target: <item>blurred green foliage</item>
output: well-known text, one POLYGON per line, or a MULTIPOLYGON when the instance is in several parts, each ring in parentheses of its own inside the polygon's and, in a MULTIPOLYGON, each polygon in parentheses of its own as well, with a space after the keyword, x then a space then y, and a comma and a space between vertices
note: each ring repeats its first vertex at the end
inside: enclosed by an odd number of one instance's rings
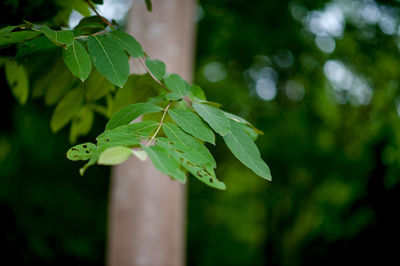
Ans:
MULTIPOLYGON (((200 0, 197 10, 198 29, 195 79, 206 91, 209 100, 221 102, 225 109, 243 116, 265 133, 257 141, 263 157, 268 163, 274 178, 272 184, 256 178, 229 153, 226 147, 219 145, 213 150, 218 164, 217 175, 228 185, 226 192, 214 191, 196 181, 189 183, 188 238, 188 265, 331 265, 341 263, 372 263, 389 265, 398 262, 395 242, 400 235, 399 220, 395 214, 400 191, 400 113, 399 6, 397 1, 332 0, 280 1, 200 0)), ((83 179, 77 175, 77 167, 64 158, 69 145, 67 130, 52 136, 48 123, 51 113, 39 102, 32 101, 25 107, 17 106, 1 75, 2 94, 0 101, 3 110, 0 128, 0 170, 1 252, 4 258, 20 265, 70 265, 104 265, 109 168, 95 167, 83 179)), ((0 26, 20 23, 23 18, 29 21, 67 22, 70 10, 52 1, 28 1, 8 0, 0 4, 0 26)), ((91 140, 103 127, 106 122, 96 115, 91 140)))

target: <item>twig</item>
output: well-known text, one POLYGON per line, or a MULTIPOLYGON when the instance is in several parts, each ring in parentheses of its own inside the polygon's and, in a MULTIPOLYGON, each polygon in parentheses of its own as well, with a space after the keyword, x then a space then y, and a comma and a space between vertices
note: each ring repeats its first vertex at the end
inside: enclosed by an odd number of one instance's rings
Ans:
POLYGON ((114 26, 105 18, 99 14, 99 13, 96 9, 94 5, 88 0, 85 0, 85 1, 88 5, 95 13, 96 15, 114 30, 116 30, 114 26))
POLYGON ((156 131, 153 135, 149 141, 146 145, 146 147, 150 145, 153 141, 161 128, 163 124, 164 119, 169 108, 172 102, 170 101, 169 103, 164 110, 160 123, 156 131))

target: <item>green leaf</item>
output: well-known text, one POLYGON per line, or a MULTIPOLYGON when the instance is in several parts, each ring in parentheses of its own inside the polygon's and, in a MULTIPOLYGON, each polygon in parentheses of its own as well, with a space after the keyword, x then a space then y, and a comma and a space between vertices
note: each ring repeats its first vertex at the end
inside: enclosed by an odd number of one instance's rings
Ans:
POLYGON ((226 117, 222 111, 213 107, 209 105, 203 104, 193 103, 193 107, 196 111, 210 126, 213 130, 222 136, 223 136, 229 133, 231 125, 230 124, 230 120, 226 117))
POLYGON ((0 29, 0 38, 4 37, 3 36, 3 34, 7 34, 11 32, 19 26, 7 26, 0 29))
POLYGON ((90 11, 89 7, 85 1, 79 0, 71 0, 66 2, 69 2, 72 8, 73 9, 77 11, 83 16, 85 17, 90 16, 90 11))
POLYGON ((53 133, 57 132, 62 128, 69 123, 72 118, 82 105, 84 98, 83 92, 81 88, 77 88, 67 93, 57 106, 53 114, 50 122, 50 126, 53 133))
POLYGON ((5 73, 7 81, 15 98, 19 101, 20 104, 25 104, 28 98, 29 93, 29 89, 28 78, 27 72, 24 66, 19 64, 15 61, 7 61, 5 64, 5 73))
POLYGON ((95 144, 88 142, 89 143, 85 143, 77 145, 69 149, 67 153, 67 157, 68 159, 73 161, 82 160, 88 160, 92 157, 93 153, 97 150, 97 146, 95 144))
POLYGON ((136 123, 122 126, 109 130, 107 130, 101 134, 97 137, 98 145, 107 147, 114 146, 122 145, 126 146, 130 146, 138 144, 143 140, 149 138, 154 130, 158 127, 158 123, 154 121, 144 121, 136 123))
POLYGON ((94 116, 93 112, 88 106, 84 106, 79 110, 73 118, 72 120, 70 132, 69 139, 71 143, 75 143, 77 139, 79 136, 83 136, 89 133, 89 132, 92 127, 94 116))
POLYGON ((72 44, 63 50, 63 59, 68 68, 70 69, 73 75, 77 77, 83 81, 87 79, 91 71, 92 65, 89 55, 83 45, 78 41, 74 40, 72 44))
POLYGON ((223 138, 226 144, 236 158, 249 168, 255 173, 264 179, 271 180, 271 176, 270 171, 268 167, 265 162, 261 158, 260 153, 257 147, 251 138, 237 122, 231 121, 231 132, 224 136, 223 138))
POLYGON ((254 129, 255 132, 259 135, 263 135, 263 132, 258 129, 253 125, 249 122, 243 118, 234 114, 224 111, 223 112, 228 118, 232 120, 248 126, 254 129))
POLYGON ((102 75, 97 71, 93 69, 88 79, 84 84, 85 88, 86 96, 87 101, 92 102, 97 100, 105 96, 110 92, 111 92, 115 90, 115 86, 111 83, 102 75))
POLYGON ((191 111, 187 109, 171 109, 167 111, 171 117, 178 125, 180 127, 185 131, 190 134, 200 139, 201 140, 215 144, 215 136, 213 132, 203 121, 200 117, 191 111))
POLYGON ((112 147, 107 149, 101 153, 98 160, 98 164, 107 165, 114 165, 119 164, 127 160, 132 154, 131 149, 121 146, 115 146, 117 147, 112 147))
POLYGON ((196 99, 204 100, 205 102, 206 98, 205 94, 204 92, 201 87, 200 87, 196 85, 191 85, 189 88, 189 97, 193 100, 198 100, 196 99))
POLYGON ((158 81, 162 80, 166 72, 166 67, 164 63, 162 61, 158 60, 152 60, 148 58, 147 58, 145 62, 146 65, 150 71, 158 81))
POLYGON ((0 47, 3 46, 9 45, 25 41, 38 37, 41 33, 36 31, 18 31, 14 32, 4 33, 0 35, 0 47))
POLYGON ((136 103, 138 104, 133 104, 125 107, 123 108, 115 114, 114 114, 106 125, 106 130, 108 130, 124 125, 128 124, 137 118, 141 115, 149 113, 153 113, 158 112, 163 110, 162 108, 154 104, 150 103, 136 103))
POLYGON ((18 50, 16 55, 16 59, 20 59, 25 57, 30 56, 41 53, 47 53, 52 50, 59 47, 44 36, 42 36, 38 37, 38 38, 24 42, 23 44, 18 46, 18 50))
POLYGON ((121 31, 113 31, 110 33, 110 37, 115 38, 116 42, 120 47, 122 50, 126 50, 133 58, 137 58, 145 56, 144 55, 143 50, 141 46, 136 40, 135 38, 128 34, 121 31))
POLYGON ((151 0, 145 0, 146 7, 149 12, 153 11, 152 10, 152 4, 151 0))
POLYGON ((52 105, 60 101, 60 100, 65 94, 67 92, 75 85, 76 81, 70 71, 66 68, 64 64, 61 64, 61 65, 57 67, 57 70, 55 75, 51 77, 48 84, 46 85, 48 86, 45 93, 45 101, 46 105, 52 105))
POLYGON ((186 176, 184 172, 180 168, 180 164, 170 155, 166 149, 160 146, 152 146, 148 147, 141 145, 142 149, 147 153, 155 167, 161 172, 171 177, 172 178, 184 183, 186 182, 186 176))
POLYGON ((79 23, 73 30, 76 35, 89 35, 94 33, 99 32, 105 29, 107 25, 100 17, 96 16, 91 16, 89 17, 85 17, 81 19, 79 23))
POLYGON ((178 100, 183 98, 188 94, 188 90, 189 86, 187 82, 180 77, 179 75, 175 74, 171 74, 171 75, 164 79, 165 85, 171 92, 166 95, 167 100, 178 100))
POLYGON ((106 36, 89 36, 88 41, 88 47, 89 53, 92 59, 92 62, 98 71, 102 74, 112 83, 120 87, 124 85, 128 79, 129 71, 128 57, 115 41, 106 36))
POLYGON ((74 35, 72 31, 66 30, 55 31, 44 25, 40 29, 47 38, 57 44, 66 45, 70 45, 73 43, 74 39, 74 35))
POLYGON ((174 146, 177 150, 182 151, 182 156, 188 160, 193 161, 199 164, 203 165, 210 166, 215 169, 216 163, 213 157, 207 148, 201 143, 193 137, 181 130, 177 125, 170 123, 164 123, 162 127, 163 131, 168 138, 168 144, 174 146))

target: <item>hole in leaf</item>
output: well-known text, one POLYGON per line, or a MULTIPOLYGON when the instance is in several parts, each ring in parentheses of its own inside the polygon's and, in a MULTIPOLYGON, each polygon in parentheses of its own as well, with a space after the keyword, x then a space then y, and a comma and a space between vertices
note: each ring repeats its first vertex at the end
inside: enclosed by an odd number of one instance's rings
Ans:
POLYGON ((88 150, 86 150, 86 153, 89 154, 91 152, 88 150))
POLYGON ((87 148, 87 145, 84 145, 81 147, 86 148, 87 148))
POLYGON ((73 151, 80 151, 78 149, 74 148, 70 149, 73 151))
POLYGON ((213 183, 213 179, 211 178, 209 179, 210 183, 213 183))

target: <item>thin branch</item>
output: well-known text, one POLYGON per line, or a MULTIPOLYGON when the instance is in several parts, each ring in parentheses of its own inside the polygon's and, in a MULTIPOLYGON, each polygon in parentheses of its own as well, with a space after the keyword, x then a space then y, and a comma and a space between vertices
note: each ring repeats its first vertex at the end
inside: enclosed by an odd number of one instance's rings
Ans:
POLYGON ((114 30, 116 30, 115 28, 107 19, 100 15, 98 11, 97 11, 95 7, 89 0, 85 0, 85 1, 88 5, 95 13, 99 18, 114 30))
POLYGON ((160 123, 156 131, 153 135, 149 141, 146 145, 146 147, 150 145, 153 141, 161 128, 163 124, 164 119, 169 108, 172 102, 170 101, 169 103, 164 110, 160 123))

